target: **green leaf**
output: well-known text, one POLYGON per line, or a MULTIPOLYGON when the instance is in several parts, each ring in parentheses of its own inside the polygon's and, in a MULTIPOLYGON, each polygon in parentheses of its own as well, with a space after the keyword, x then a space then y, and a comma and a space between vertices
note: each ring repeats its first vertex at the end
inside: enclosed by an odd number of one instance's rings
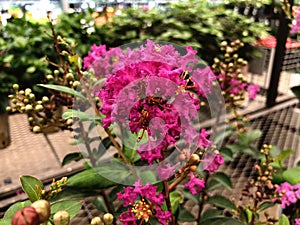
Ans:
POLYGON ((73 118, 77 118, 81 120, 82 121, 95 121, 95 120, 99 121, 103 118, 100 116, 99 116, 76 110, 71 109, 67 109, 62 115, 62 118, 66 119, 73 118))
POLYGON ((170 200, 172 208, 172 212, 174 215, 177 210, 179 206, 179 205, 183 203, 184 197, 182 193, 178 191, 174 191, 170 193, 170 200))
POLYGON ((235 209, 235 205, 227 198, 223 196, 219 195, 214 195, 216 196, 212 196, 208 198, 207 203, 209 203, 217 207, 223 208, 224 209, 233 210, 235 209))
POLYGON ((226 188, 230 190, 232 189, 232 184, 230 179, 228 175, 227 175, 223 172, 219 172, 215 173, 213 178, 211 178, 217 181, 221 184, 226 188))
POLYGON ((186 198, 192 201, 197 204, 199 203, 199 194, 195 195, 194 195, 189 192, 190 191, 184 190, 182 192, 185 198, 186 198))
POLYGON ((102 212, 108 212, 108 210, 104 200, 102 196, 101 196, 97 197, 97 198, 93 200, 93 203, 98 210, 102 212))
POLYGON ((38 84, 38 86, 44 87, 46 88, 55 90, 63 92, 71 95, 77 97, 84 99, 85 99, 87 98, 80 93, 75 90, 65 86, 50 84, 38 84))
POLYGON ((21 184, 24 191, 28 196, 30 201, 33 202, 39 199, 40 199, 40 193, 39 189, 42 190, 44 189, 44 186, 42 182, 38 179, 34 177, 28 175, 24 175, 20 177, 21 184))
POLYGON ((0 219, 0 225, 11 225, 11 219, 0 219))
POLYGON ((27 68, 26 71, 28 73, 34 73, 36 71, 36 67, 32 66, 31 66, 27 68))
POLYGON ((271 201, 266 201, 262 203, 258 206, 257 212, 260 212, 275 205, 275 203, 271 201))
POLYGON ((80 210, 82 205, 81 201, 77 200, 62 200, 60 201, 59 201, 52 203, 50 207, 51 211, 51 214, 55 214, 57 211, 62 210, 62 209, 67 211, 70 215, 70 218, 74 217, 79 211, 80 210))
POLYGON ((279 225, 290 225, 290 223, 288 217, 286 215, 282 214, 279 219, 279 225))
POLYGON ((231 162, 229 161, 233 160, 234 156, 233 152, 231 151, 232 150, 226 147, 222 147, 220 150, 220 154, 221 153, 223 157, 225 162, 231 162))
POLYGON ((228 217, 219 216, 217 217, 209 218, 202 221, 197 225, 244 225, 243 223, 235 219, 228 217))
POLYGON ((290 88, 292 89, 291 90, 298 99, 300 99, 300 86, 295 86, 290 88))
POLYGON ((80 152, 72 152, 74 153, 70 153, 65 156, 62 163, 62 166, 65 166, 67 164, 73 162, 71 161, 76 161, 76 162, 84 158, 84 155, 80 152))
POLYGON ((72 176, 68 179, 67 184, 67 186, 75 188, 91 190, 92 189, 98 189, 96 190, 107 188, 113 186, 118 182, 120 182, 125 179, 130 175, 130 173, 129 169, 119 163, 110 162, 109 164, 104 164, 100 166, 93 168, 88 169, 72 176))
POLYGON ((116 184, 112 181, 104 177, 99 174, 96 169, 92 168, 91 168, 84 171, 78 173, 70 177, 67 182, 67 186, 79 189, 85 189, 89 190, 94 189, 101 189, 110 187, 116 184))
POLYGON ((179 207, 178 221, 179 220, 185 222, 193 222, 195 221, 195 217, 188 211, 184 208, 183 207, 179 207))
POLYGON ((206 212, 205 210, 201 216, 201 219, 204 220, 209 219, 207 218, 212 218, 217 217, 222 215, 222 212, 220 210, 214 209, 207 209, 206 212))
POLYGON ((18 202, 10 206, 5 213, 3 218, 5 219, 9 219, 11 220, 17 211, 27 206, 30 206, 31 205, 31 201, 27 200, 28 201, 18 202))
POLYGON ((300 171, 300 167, 295 167, 284 171, 282 175, 285 180, 289 183, 293 185, 297 185, 295 184, 300 183, 300 175, 299 177, 300 171))

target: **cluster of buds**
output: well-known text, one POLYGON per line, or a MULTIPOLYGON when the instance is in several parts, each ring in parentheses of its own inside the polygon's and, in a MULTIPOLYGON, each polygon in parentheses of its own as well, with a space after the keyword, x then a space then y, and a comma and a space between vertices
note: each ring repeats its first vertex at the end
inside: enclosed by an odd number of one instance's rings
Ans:
POLYGON ((57 128, 66 129, 70 129, 73 121, 69 119, 65 119, 61 118, 62 109, 61 105, 72 105, 72 99, 53 94, 50 98, 44 95, 41 100, 37 100, 35 95, 31 89, 27 88, 24 90, 19 90, 19 85, 14 83, 13 89, 16 93, 8 96, 11 100, 11 105, 5 109, 10 112, 15 112, 26 113, 28 116, 28 120, 32 131, 36 133, 47 132, 53 129, 53 127, 57 128))
POLYGON ((67 177, 62 177, 60 180, 56 181, 55 182, 54 178, 49 188, 49 190, 39 190, 40 195, 42 199, 50 199, 54 197, 60 192, 62 191, 63 187, 65 187, 67 183, 67 177))
POLYGON ((247 83, 247 79, 242 72, 242 68, 247 65, 247 61, 239 57, 237 53, 238 49, 244 45, 241 41, 237 40, 230 43, 223 41, 220 46, 220 50, 224 53, 223 58, 214 58, 214 64, 211 66, 216 75, 219 77, 217 78, 222 90, 222 94, 225 100, 227 107, 231 109, 240 107, 243 102, 245 98, 245 94, 244 87, 247 83))
POLYGON ((99 216, 97 216, 93 218, 92 219, 90 224, 93 225, 110 225, 112 224, 114 220, 114 216, 113 215, 109 213, 105 213, 102 217, 102 218, 99 216))
POLYGON ((259 201, 263 201, 261 200, 267 199, 269 200, 274 198, 275 185, 272 184, 273 175, 275 171, 272 165, 270 164, 274 161, 273 160, 270 156, 270 151, 272 147, 271 145, 264 144, 260 152, 264 155, 265 159, 261 164, 261 165, 256 164, 254 167, 256 171, 257 176, 249 181, 247 183, 244 188, 241 195, 256 199, 259 201))
MULTIPOLYGON (((50 217, 51 213, 50 204, 48 201, 42 199, 34 202, 29 206, 27 206, 17 211, 14 216, 12 220, 12 225, 33 225, 46 224, 50 217)), ((68 212, 64 210, 58 210, 53 216, 52 220, 54 225, 68 225, 70 222, 70 216, 68 212)))

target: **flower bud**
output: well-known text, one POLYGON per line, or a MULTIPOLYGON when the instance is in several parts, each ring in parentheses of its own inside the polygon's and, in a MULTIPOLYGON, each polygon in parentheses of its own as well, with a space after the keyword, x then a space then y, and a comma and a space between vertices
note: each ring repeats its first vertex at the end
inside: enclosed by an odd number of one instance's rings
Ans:
POLYGON ((48 221, 48 220, 50 216, 50 205, 48 201, 44 200, 38 200, 34 202, 30 205, 35 209, 39 216, 39 220, 41 224, 42 223, 48 221))
POLYGON ((19 85, 17 84, 13 84, 13 89, 17 91, 19 89, 19 85))
POLYGON ((114 219, 113 215, 109 213, 107 213, 103 215, 103 220, 105 225, 111 225, 113 223, 113 219, 114 219))
POLYGON ((37 225, 40 223, 39 220, 39 216, 35 209, 36 208, 30 207, 32 206, 27 206, 16 212, 12 220, 12 225, 37 225))
POLYGON ((195 154, 192 154, 190 158, 190 163, 194 165, 199 163, 200 162, 200 158, 199 155, 195 154))
POLYGON ((41 105, 36 105, 35 107, 35 111, 40 112, 42 111, 44 107, 41 105))
POLYGON ((48 103, 49 102, 49 98, 47 96, 43 96, 42 101, 42 103, 48 103))
POLYGON ((91 221, 91 225, 103 225, 103 223, 100 217, 94 217, 91 221))
POLYGON ((46 79, 49 80, 49 81, 54 79, 54 78, 51 74, 47 74, 49 75, 46 75, 46 79))
POLYGON ((32 111, 33 109, 32 105, 28 104, 25 106, 25 111, 28 112, 32 111))
POLYGON ((54 225, 68 225, 70 221, 70 216, 68 212, 64 210, 59 210, 61 211, 58 211, 54 214, 53 219, 54 225))
POLYGON ((7 106, 6 109, 7 112, 11 112, 12 110, 13 109, 9 106, 7 106))
POLYGON ((36 133, 40 133, 41 132, 41 128, 38 126, 34 126, 33 128, 33 132, 36 133))
POLYGON ((192 165, 189 167, 191 172, 196 172, 197 170, 197 166, 196 165, 192 165))

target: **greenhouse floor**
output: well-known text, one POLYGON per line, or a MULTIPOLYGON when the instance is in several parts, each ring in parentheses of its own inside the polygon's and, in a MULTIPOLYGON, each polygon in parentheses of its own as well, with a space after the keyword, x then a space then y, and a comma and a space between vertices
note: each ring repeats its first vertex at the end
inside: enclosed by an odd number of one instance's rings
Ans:
MULTIPOLYGON (((82 170, 82 162, 74 162, 62 168, 61 164, 63 157, 67 154, 78 150, 76 145, 69 145, 72 141, 70 132, 66 131, 62 131, 46 135, 42 134, 35 134, 30 132, 26 115, 15 114, 9 116, 11 143, 7 148, 0 150, 0 217, 10 204, 18 201, 26 199, 26 195, 21 193, 19 175, 30 175, 35 176, 44 182, 49 184, 53 178, 58 178, 70 175, 82 170)), ((249 114, 251 121, 251 127, 254 129, 261 129, 263 134, 257 144, 260 145, 265 143, 276 145, 282 149, 291 149, 295 150, 295 154, 287 160, 288 167, 292 167, 300 158, 300 139, 298 131, 300 127, 300 111, 299 103, 289 91, 289 85, 291 82, 292 74, 288 74, 284 77, 279 89, 280 94, 277 100, 278 104, 271 108, 265 108, 265 94, 259 95, 256 100, 248 104, 242 114, 249 114), (290 83, 286 84, 287 79, 290 83)), ((245 182, 253 172, 252 168, 255 160, 244 156, 233 161, 231 165, 224 167, 224 172, 231 174, 232 181, 236 189, 230 192, 224 191, 224 195, 235 197, 232 193, 238 194, 245 182)), ((80 213, 89 219, 97 211, 90 204, 83 204, 83 209, 80 213)), ((251 79, 263 87, 264 85, 262 77, 253 75, 251 79)), ((88 224, 78 220, 72 224, 88 224)))

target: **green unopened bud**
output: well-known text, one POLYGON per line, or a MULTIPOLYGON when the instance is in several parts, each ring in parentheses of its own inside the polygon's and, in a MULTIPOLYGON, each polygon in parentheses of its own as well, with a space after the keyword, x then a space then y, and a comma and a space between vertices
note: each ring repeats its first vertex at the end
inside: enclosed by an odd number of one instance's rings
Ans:
POLYGON ((42 99, 42 103, 48 103, 49 102, 49 98, 46 96, 45 95, 42 99))
POLYGON ((105 225, 111 225, 113 222, 114 218, 112 214, 108 213, 107 213, 103 215, 103 220, 105 225))
POLYGON ((69 80, 73 81, 74 79, 74 75, 71 73, 67 73, 66 75, 66 79, 69 80))
POLYGON ((72 86, 74 87, 72 88, 77 88, 80 84, 80 82, 78 81, 74 81, 72 86))
POLYGON ((35 111, 40 112, 45 108, 41 105, 36 105, 35 107, 35 111))
POLYGON ((13 84, 13 88, 16 92, 19 88, 19 85, 17 84, 13 84))
POLYGON ((24 90, 20 90, 19 93, 20 95, 24 95, 25 93, 25 91, 24 90))
POLYGON ((91 225, 103 225, 103 223, 100 217, 94 217, 91 221, 91 225))
POLYGON ((44 200, 38 200, 34 202, 30 205, 35 209, 39 216, 39 222, 42 223, 48 221, 48 220, 50 216, 50 205, 48 201, 44 200))
POLYGON ((38 126, 34 126, 33 128, 33 132, 36 133, 40 133, 41 132, 41 128, 38 126))
POLYGON ((66 124, 67 125, 69 126, 73 124, 73 119, 67 119, 66 124))
POLYGON ((53 219, 54 225, 68 225, 70 222, 70 216, 68 212, 64 210, 59 210, 61 211, 58 211, 54 214, 53 219))
POLYGON ((29 88, 26 88, 25 91, 25 95, 28 96, 29 96, 29 94, 33 91, 29 88))
POLYGON ((32 111, 33 109, 32 105, 28 104, 25 106, 25 111, 28 112, 32 111))
POLYGON ((54 75, 57 76, 58 76, 60 72, 58 71, 60 70, 54 70, 54 75))
POLYGON ((63 50, 61 53, 61 55, 68 56, 69 56, 69 53, 67 51, 63 50))
POLYGON ((220 45, 221 47, 225 47, 229 44, 225 41, 222 41, 220 45))
POLYGON ((35 99, 35 95, 32 93, 30 93, 28 97, 29 97, 30 100, 34 100, 35 99))
POLYGON ((12 95, 8 95, 9 100, 10 99, 12 99, 16 96, 12 95))
POLYGON ((13 109, 9 106, 7 106, 6 109, 7 112, 11 112, 12 110, 13 109))
POLYGON ((55 78, 51 75, 46 75, 46 79, 50 81, 54 79, 55 78))
POLYGON ((15 104, 17 103, 17 99, 12 99, 12 103, 15 104))

